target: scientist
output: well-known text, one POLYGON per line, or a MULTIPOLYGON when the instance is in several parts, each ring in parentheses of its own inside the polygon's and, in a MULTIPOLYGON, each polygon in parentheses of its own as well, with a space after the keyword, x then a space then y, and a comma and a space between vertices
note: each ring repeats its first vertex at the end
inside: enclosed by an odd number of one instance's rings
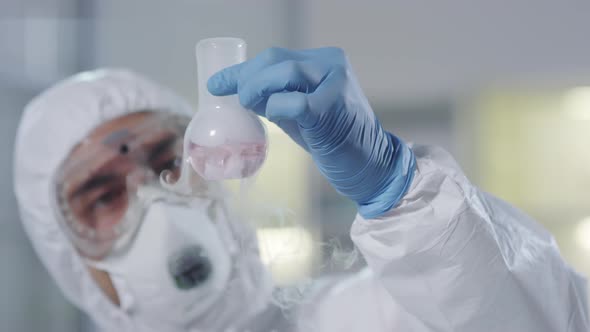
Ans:
POLYGON ((583 332, 589 329, 585 281, 566 264, 550 234, 523 213, 472 185, 449 154, 438 148, 408 145, 380 125, 358 83, 343 51, 334 47, 299 51, 273 48, 244 63, 222 70, 208 80, 208 90, 216 96, 237 94, 242 105, 277 124, 312 157, 319 170, 339 193, 356 203, 359 211, 351 230, 352 239, 368 264, 363 272, 343 278, 321 279, 288 315, 273 303, 273 286, 259 258, 254 233, 229 210, 217 185, 194 178, 188 181, 189 192, 179 193, 167 190, 159 176, 175 179, 182 175, 183 133, 192 112, 187 104, 162 87, 128 71, 106 70, 79 74, 47 90, 28 105, 19 126, 15 150, 15 190, 24 227, 38 255, 68 299, 89 315, 103 331, 444 331, 583 332))

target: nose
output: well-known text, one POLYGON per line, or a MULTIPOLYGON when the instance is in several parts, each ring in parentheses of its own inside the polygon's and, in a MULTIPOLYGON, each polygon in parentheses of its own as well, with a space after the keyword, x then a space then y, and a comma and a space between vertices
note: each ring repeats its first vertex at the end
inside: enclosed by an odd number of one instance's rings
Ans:
POLYGON ((199 286, 208 280, 212 272, 212 265, 204 250, 199 246, 193 245, 181 249, 173 253, 168 259, 168 265, 169 271, 175 283, 176 287, 182 290, 188 290, 199 286))

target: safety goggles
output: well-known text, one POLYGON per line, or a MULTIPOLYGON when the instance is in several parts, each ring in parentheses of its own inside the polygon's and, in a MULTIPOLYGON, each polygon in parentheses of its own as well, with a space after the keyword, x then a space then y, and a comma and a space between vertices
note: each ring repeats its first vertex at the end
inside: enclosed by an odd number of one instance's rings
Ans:
MULTIPOLYGON (((183 160, 183 136, 190 119, 186 117, 156 112, 145 112, 133 121, 122 121, 111 131, 98 127, 84 140, 72 150, 57 172, 54 179, 55 203, 60 223, 78 251, 85 257, 98 260, 114 249, 125 245, 131 240, 141 220, 143 208, 146 202, 140 193, 141 188, 157 187, 162 176, 173 181, 179 177, 183 160)), ((117 119, 108 123, 117 123, 117 119)))

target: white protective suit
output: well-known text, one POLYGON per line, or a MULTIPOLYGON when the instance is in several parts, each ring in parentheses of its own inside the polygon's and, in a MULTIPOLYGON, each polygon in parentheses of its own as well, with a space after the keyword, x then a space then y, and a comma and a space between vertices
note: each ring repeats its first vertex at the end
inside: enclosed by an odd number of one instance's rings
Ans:
MULTIPOLYGON (((269 304, 265 311, 252 317, 250 324, 237 329, 252 331, 457 331, 538 332, 545 331, 589 331, 585 281, 564 262, 551 235, 526 215, 507 204, 479 190, 468 181, 450 155, 439 149, 414 145, 417 167, 412 186, 399 205, 381 218, 369 221, 357 216, 351 231, 352 238, 369 265, 360 273, 343 278, 318 280, 316 287, 301 304, 292 321, 288 321, 280 310, 269 304)), ((51 203, 51 178, 69 150, 96 126, 112 118, 136 111, 155 109, 191 114, 187 104, 152 82, 127 71, 105 71, 98 73, 85 73, 58 85, 32 101, 25 111, 18 132, 15 154, 15 189, 24 226, 39 256, 68 299, 87 313, 104 331, 127 331, 129 317, 109 301, 89 275, 82 261, 58 225, 51 203)), ((252 299, 236 296, 226 301, 248 307, 252 299)), ((265 290, 268 285, 261 285, 260 295, 269 299, 265 290)), ((221 331, 225 325, 221 324, 211 331, 221 331)))

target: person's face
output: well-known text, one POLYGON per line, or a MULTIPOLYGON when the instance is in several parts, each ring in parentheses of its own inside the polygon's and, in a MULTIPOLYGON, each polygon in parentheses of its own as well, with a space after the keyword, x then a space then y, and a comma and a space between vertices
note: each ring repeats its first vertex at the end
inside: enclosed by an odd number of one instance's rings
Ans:
POLYGON ((104 229, 111 228, 121 221, 128 207, 130 191, 148 176, 157 176, 165 170, 169 170, 178 176, 179 168, 179 149, 182 139, 177 132, 168 128, 143 128, 143 124, 153 122, 157 115, 151 112, 142 112, 128 115, 106 122, 95 129, 70 153, 64 166, 75 165, 71 168, 78 170, 68 174, 68 185, 63 195, 69 207, 75 221, 99 232, 104 229))
MULTIPOLYGON (((63 191, 59 194, 68 207, 69 220, 97 233, 114 227, 123 220, 130 203, 129 199, 138 185, 148 177, 157 178, 164 170, 169 170, 174 177, 178 177, 180 172, 179 163, 182 153, 183 131, 176 126, 158 126, 162 115, 154 112, 140 112, 123 116, 104 123, 95 128, 90 134, 72 150, 61 168, 66 185, 60 187, 63 191)), ((107 273, 88 266, 89 272, 98 285, 114 304, 119 304, 118 296, 107 273)), ((106 249, 113 243, 104 242, 106 249)), ((84 256, 84 251, 77 247, 80 253, 84 256)))

